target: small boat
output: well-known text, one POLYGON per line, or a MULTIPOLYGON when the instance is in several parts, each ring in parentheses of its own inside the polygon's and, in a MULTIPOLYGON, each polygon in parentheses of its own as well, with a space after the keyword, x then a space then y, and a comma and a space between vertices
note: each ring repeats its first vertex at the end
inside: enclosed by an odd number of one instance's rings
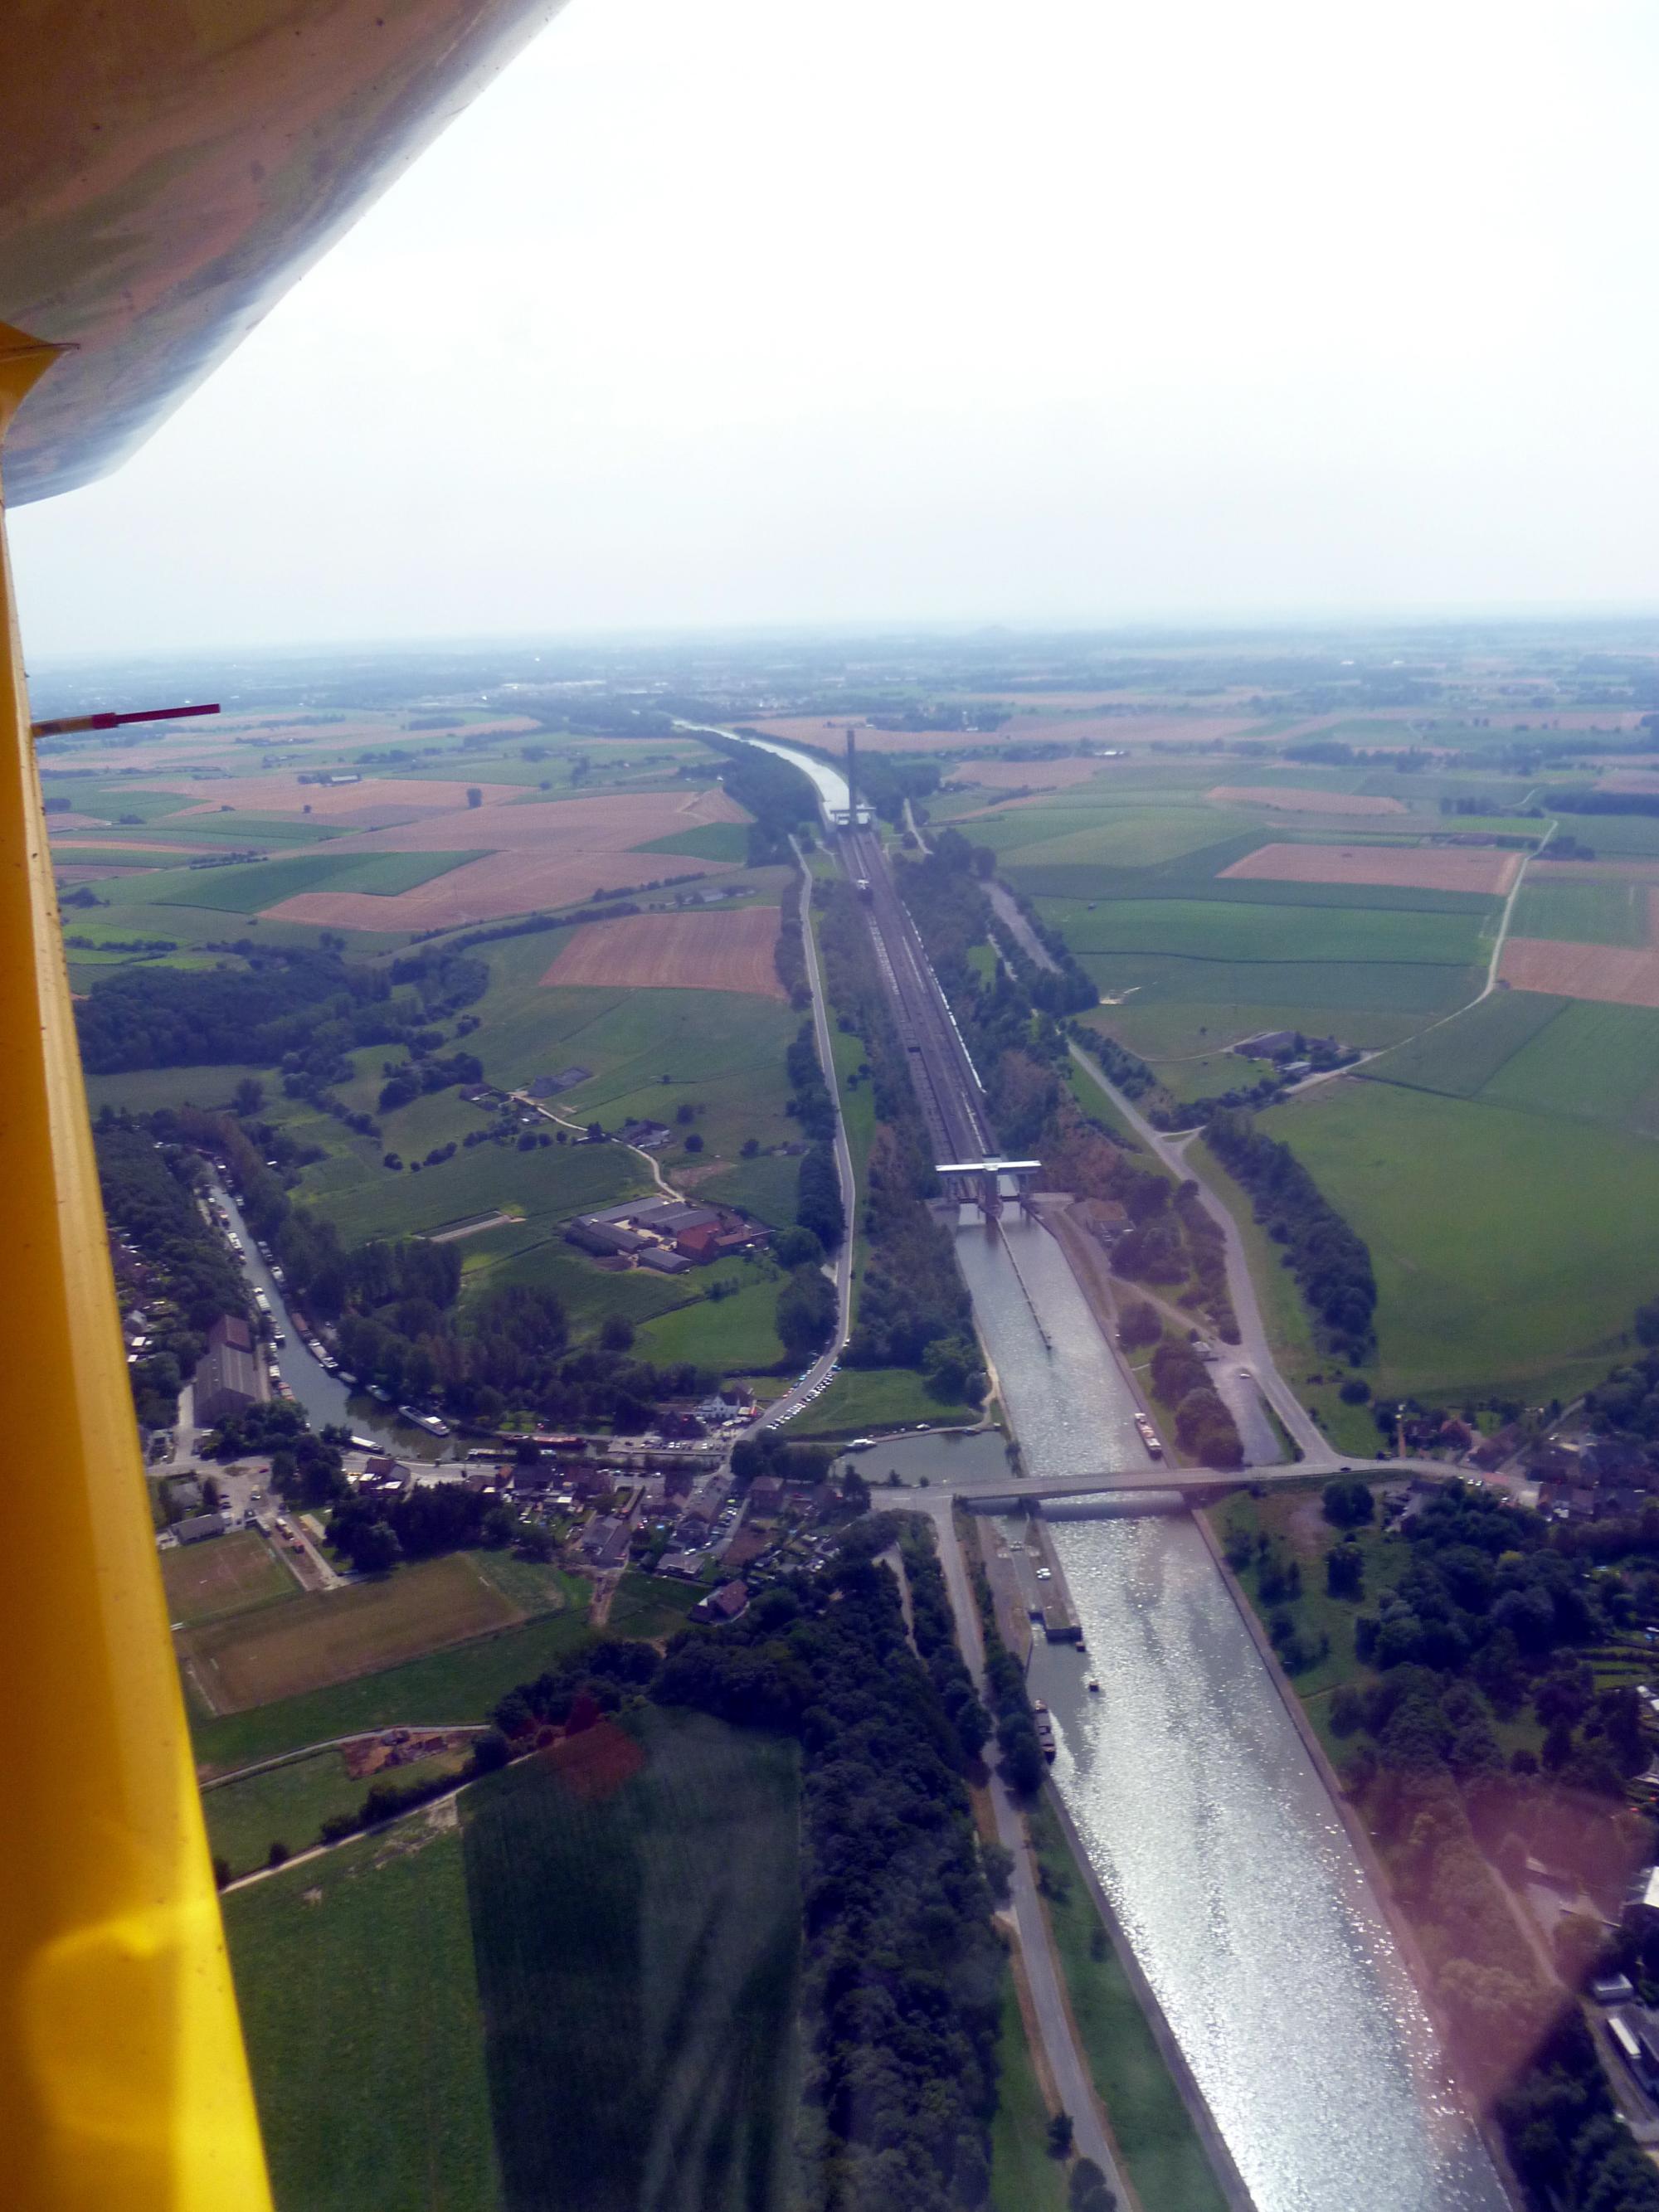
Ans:
POLYGON ((1098 1680, 1091 1678, 1088 1680, 1087 1688, 1090 1692, 1097 1694, 1100 1691, 1100 1685, 1098 1680))

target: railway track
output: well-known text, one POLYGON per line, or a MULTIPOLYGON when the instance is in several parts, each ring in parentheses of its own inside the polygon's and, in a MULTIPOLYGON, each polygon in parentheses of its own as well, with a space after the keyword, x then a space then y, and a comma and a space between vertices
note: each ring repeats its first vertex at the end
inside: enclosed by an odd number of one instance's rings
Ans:
POLYGON ((878 835, 868 829, 844 832, 843 858, 851 875, 869 886, 868 915, 877 959, 890 995, 919 1101, 939 1160, 984 1158, 993 1148, 981 1082, 913 922, 896 890, 878 835))

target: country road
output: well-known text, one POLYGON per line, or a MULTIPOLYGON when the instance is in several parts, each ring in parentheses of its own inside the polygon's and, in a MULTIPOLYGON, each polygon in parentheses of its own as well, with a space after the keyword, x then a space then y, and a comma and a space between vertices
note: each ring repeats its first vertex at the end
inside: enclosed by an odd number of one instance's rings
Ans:
POLYGON ((858 1208, 858 1196, 833 1056, 831 1032, 811 922, 812 872, 799 845, 792 839, 801 880, 801 925, 805 969, 811 994, 815 1034, 819 1059, 835 1110, 834 1150, 847 1227, 833 1267, 837 1306, 836 1332, 830 1347, 817 1359, 799 1382, 766 1410, 755 1427, 773 1425, 806 1402, 814 1389, 827 1382, 851 1331, 853 1261, 858 1208))
MULTIPOLYGON (((1034 1856, 1028 1844, 1023 1815, 997 1765, 993 1765, 988 1786, 1000 1841, 1013 1857, 1009 1903, 1047 2068, 1062 2108, 1072 2118, 1076 2151, 1097 2163, 1126 2212, 1133 2212, 1139 2204, 1121 2172, 1079 2046, 1046 1915, 1036 1886, 1034 1856)), ((985 1679, 984 1644, 978 1610, 947 1502, 925 1503, 910 1495, 903 1501, 908 1510, 930 1511, 934 1521, 939 1556, 956 1624, 957 1644, 977 1688, 983 1695, 985 1679)))

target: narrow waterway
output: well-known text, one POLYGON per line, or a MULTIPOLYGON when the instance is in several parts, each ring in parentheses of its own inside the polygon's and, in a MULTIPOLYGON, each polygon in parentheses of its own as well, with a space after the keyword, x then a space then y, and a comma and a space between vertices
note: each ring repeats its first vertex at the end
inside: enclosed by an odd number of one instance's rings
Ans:
POLYGON ((329 1425, 344 1425, 357 1433, 371 1436, 408 1457, 416 1453, 426 1458, 436 1455, 435 1443, 396 1417, 395 1410, 364 1395, 355 1395, 313 1357, 293 1325, 284 1294, 258 1254, 252 1231, 242 1217, 234 1196, 216 1181, 212 1193, 224 1206, 244 1249, 241 1264, 249 1281, 266 1292, 273 1318, 288 1336, 284 1346, 263 1351, 262 1358, 275 1357, 281 1374, 315 1431, 329 1425))

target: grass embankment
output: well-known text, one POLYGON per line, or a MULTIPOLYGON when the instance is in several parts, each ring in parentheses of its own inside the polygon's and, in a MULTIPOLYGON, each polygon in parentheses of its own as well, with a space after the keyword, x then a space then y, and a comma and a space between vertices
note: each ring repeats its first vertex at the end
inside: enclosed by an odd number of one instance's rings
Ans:
POLYGON ((792 1743, 686 1713, 644 1711, 622 1726, 605 1722, 548 1757, 515 1765, 465 1794, 465 1851, 499 2153, 510 2201, 518 2205, 696 2205, 701 2212, 773 2212, 787 2202, 795 2075, 793 2033, 800 1933, 796 1750, 792 1743))
POLYGON ((998 2106, 992 2129, 991 2203, 994 2212, 1066 2212, 1066 2166, 1048 2154, 1047 2137, 1050 2109, 1036 2075, 1012 1970, 1005 1976, 999 2056, 998 2106))
POLYGON ((1047 1909, 1073 2014, 1094 2081, 1143 2212, 1226 2212, 1226 2203, 1200 2141, 1050 1803, 1044 1798, 1035 1806, 1028 1820, 1043 1880, 1047 1909))
POLYGON ((223 1913, 260 2118, 278 2212, 359 2212, 365 2206, 441 2208, 441 2212, 494 2212, 501 2203, 461 1838, 454 1828, 436 1828, 424 1813, 225 1898, 223 1913))

